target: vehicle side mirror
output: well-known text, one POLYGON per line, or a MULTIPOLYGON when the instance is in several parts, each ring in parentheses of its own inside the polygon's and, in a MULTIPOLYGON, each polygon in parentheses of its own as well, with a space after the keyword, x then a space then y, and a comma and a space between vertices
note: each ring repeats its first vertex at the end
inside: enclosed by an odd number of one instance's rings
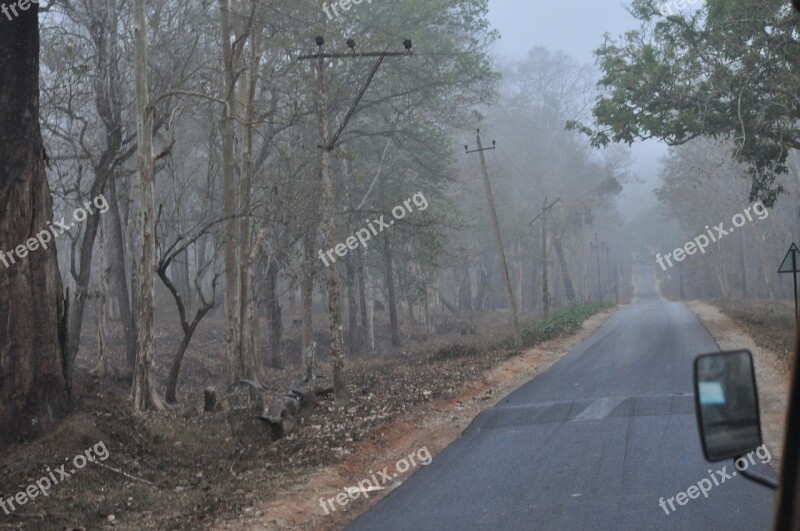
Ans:
POLYGON ((762 443, 757 390, 752 355, 748 350, 741 350, 700 355, 694 362, 694 381, 695 399, 698 422, 704 454, 707 460, 713 462, 743 455, 759 447, 762 443))

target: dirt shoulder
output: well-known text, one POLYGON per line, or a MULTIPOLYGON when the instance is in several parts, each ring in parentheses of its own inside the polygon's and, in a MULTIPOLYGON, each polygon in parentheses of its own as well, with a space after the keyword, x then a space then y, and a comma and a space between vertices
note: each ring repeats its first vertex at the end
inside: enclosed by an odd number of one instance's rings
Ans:
POLYGON ((370 477, 373 472, 388 467, 391 471, 397 461, 425 447, 434 457, 458 437, 478 413, 495 405, 510 392, 549 368, 576 345, 594 332, 616 310, 612 309, 595 315, 586 320, 579 331, 571 336, 555 338, 500 362, 462 387, 455 396, 425 403, 392 422, 373 428, 361 444, 339 464, 328 466, 306 477, 297 477, 295 481, 279 489, 275 496, 248 515, 236 519, 218 522, 217 529, 247 528, 257 529, 339 529, 368 509, 414 472, 413 468, 382 490, 371 493, 369 499, 359 497, 326 516, 320 502, 321 498, 328 499, 370 477))
MULTIPOLYGON (((782 453, 784 426, 790 378, 790 374, 784 349, 770 349, 763 346, 774 333, 772 325, 767 322, 761 326, 752 317, 756 310, 752 308, 745 308, 740 304, 736 310, 740 313, 733 318, 725 314, 717 305, 704 301, 693 301, 686 303, 698 317, 722 350, 749 349, 752 353, 754 358, 764 441, 772 456, 771 464, 775 470, 779 470, 782 453)), ((788 336, 792 330, 783 332, 788 336)))
MULTIPOLYGON (((108 376, 103 379, 88 375, 92 359, 80 366, 75 411, 56 430, 31 443, 15 445, 0 454, 0 498, 9 499, 75 456, 102 442, 108 452, 106 460, 93 462, 53 487, 46 497, 38 496, 7 514, 0 504, 0 529, 116 529, 291 528, 338 529, 377 500, 377 496, 356 500, 326 517, 318 499, 332 497, 415 451, 426 448, 434 455, 456 439, 476 414, 549 366, 598 326, 612 311, 584 307, 555 312, 548 321, 531 316, 526 322, 526 341, 537 346, 521 351, 511 348, 505 315, 496 312, 465 323, 441 324, 438 335, 394 349, 349 358, 347 374, 351 400, 347 409, 335 408, 331 396, 325 396, 298 417, 294 432, 275 442, 254 436, 244 440, 232 437, 227 411, 198 413, 206 385, 224 388, 220 338, 224 337, 223 321, 211 320, 199 334, 197 347, 186 361, 179 390, 181 406, 164 412, 135 415, 129 408, 127 387, 108 376)), ((263 395, 266 401, 283 394, 302 369, 296 362, 281 369, 269 368, 263 395)), ((331 381, 330 361, 323 356, 317 363, 320 382, 331 381)), ((121 367, 125 351, 119 342, 112 354, 121 367)), ((396 478, 401 482, 416 469, 412 467, 396 478)), ((161 322, 160 336, 174 331, 161 322)), ((162 355, 159 364, 169 360, 162 355)))

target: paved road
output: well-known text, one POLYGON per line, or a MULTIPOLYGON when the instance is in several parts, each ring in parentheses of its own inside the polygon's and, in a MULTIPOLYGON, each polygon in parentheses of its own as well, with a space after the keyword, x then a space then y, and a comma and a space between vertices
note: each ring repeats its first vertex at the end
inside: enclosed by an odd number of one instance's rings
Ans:
POLYGON ((748 530, 769 529, 774 499, 771 491, 738 475, 708 490, 708 498, 691 499, 668 515, 659 505, 659 498, 671 498, 726 466, 728 475, 735 470, 730 461, 709 464, 703 459, 694 412, 692 389, 692 361, 697 354, 719 349, 693 313, 683 303, 665 302, 658 297, 649 267, 637 270, 638 303, 621 308, 596 332, 547 371, 507 396, 499 405, 479 415, 461 437, 368 512, 353 523, 349 529, 438 529, 551 529, 561 531, 591 529, 737 529, 748 530))

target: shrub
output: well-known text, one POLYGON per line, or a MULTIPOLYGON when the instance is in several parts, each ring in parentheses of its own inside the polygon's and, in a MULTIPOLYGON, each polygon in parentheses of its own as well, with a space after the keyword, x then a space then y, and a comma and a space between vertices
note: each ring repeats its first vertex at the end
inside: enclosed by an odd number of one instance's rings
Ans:
POLYGON ((579 329, 584 321, 593 315, 613 306, 608 303, 594 303, 590 304, 573 304, 565 308, 556 311, 546 318, 538 319, 527 324, 523 330, 523 345, 529 347, 546 340, 565 334, 571 333, 579 329))

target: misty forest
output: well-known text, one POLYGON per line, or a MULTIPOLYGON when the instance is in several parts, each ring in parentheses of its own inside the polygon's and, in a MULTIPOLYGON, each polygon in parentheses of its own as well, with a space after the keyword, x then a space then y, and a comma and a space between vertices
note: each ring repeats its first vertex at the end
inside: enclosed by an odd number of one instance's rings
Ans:
POLYGON ((0 499, 0 528, 342 529, 394 487, 355 490, 364 498, 339 502, 336 494, 423 446, 435 456, 456 439, 476 415, 549 367, 608 318, 644 298, 643 270, 663 301, 695 301, 714 308, 775 353, 774 366, 789 372, 794 313, 792 276, 778 272, 799 228, 800 169, 798 13, 779 0, 709 0, 668 15, 657 0, 630 1, 631 31, 595 35, 594 64, 532 39, 523 54, 510 58, 492 52, 504 35, 489 21, 490 0, 261 0, 18 0, 0 17, 0 499), (661 146, 653 178, 639 175, 634 149, 641 141, 661 146), (47 472, 93 448, 95 455, 63 485, 47 472), (49 477, 50 491, 32 500, 39 476, 49 477), (630 189, 643 190, 653 201, 622 201, 630 189))

